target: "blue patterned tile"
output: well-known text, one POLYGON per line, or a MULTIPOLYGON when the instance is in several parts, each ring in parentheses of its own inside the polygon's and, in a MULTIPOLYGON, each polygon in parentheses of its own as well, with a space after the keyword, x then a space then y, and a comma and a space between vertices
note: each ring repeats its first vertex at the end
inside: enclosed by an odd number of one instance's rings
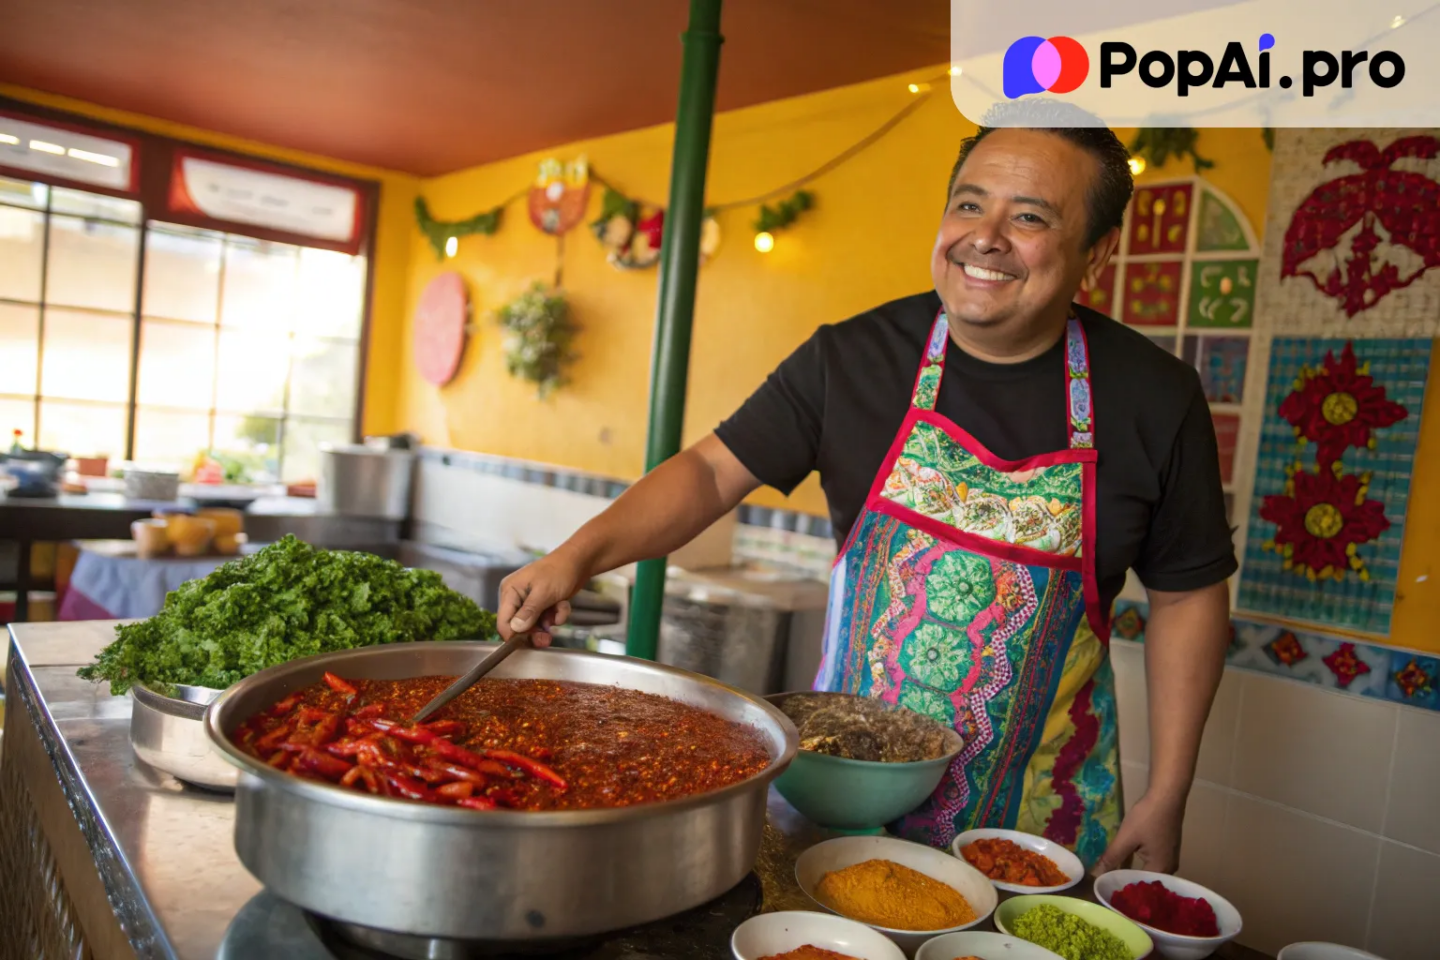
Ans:
POLYGON ((1394 702, 1434 710, 1440 710, 1440 659, 1404 651, 1390 651, 1385 690, 1386 697, 1394 702))
MULTIPOLYGON (((1228 667, 1292 679, 1349 694, 1440 711, 1440 658, 1283 626, 1236 618, 1231 619, 1232 639, 1227 656, 1228 667)), ((1148 616, 1147 604, 1119 599, 1113 608, 1112 637, 1143 642, 1148 616)))

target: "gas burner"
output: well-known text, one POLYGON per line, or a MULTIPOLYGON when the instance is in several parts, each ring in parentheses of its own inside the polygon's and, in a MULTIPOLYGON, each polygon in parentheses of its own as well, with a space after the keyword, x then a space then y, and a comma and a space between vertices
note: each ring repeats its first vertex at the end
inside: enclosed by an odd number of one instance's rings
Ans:
POLYGON ((235 916, 216 960, 252 960, 262 957, 283 957, 289 960, 534 960, 538 957, 563 960, 730 960, 729 940, 734 928, 760 910, 762 890, 758 876, 752 872, 727 893, 693 910, 640 927, 580 940, 554 941, 525 944, 428 938, 345 924, 315 916, 262 891, 235 916))

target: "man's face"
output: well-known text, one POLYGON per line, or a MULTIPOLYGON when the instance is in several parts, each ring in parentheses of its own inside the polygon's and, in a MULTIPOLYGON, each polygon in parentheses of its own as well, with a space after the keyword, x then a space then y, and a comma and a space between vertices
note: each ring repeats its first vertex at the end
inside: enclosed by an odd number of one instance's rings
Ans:
POLYGON ((975 146, 956 177, 932 256, 932 277, 952 322, 996 329, 1012 327, 1019 333, 1070 302, 1090 272, 1097 277, 1119 237, 1114 230, 1091 249, 1085 246, 1088 223, 1087 193, 1098 172, 1098 162, 1083 149, 1052 133, 1008 128, 991 133, 975 146))

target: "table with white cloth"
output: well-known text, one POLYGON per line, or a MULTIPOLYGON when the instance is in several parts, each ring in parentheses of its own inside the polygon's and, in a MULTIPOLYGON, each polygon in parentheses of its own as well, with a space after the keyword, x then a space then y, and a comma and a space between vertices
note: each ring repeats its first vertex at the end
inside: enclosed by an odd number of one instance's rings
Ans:
POLYGON ((160 611, 167 594, 187 581, 205 577, 233 557, 213 556, 190 558, 172 556, 142 559, 136 554, 133 541, 81 541, 75 566, 58 612, 58 619, 64 621, 149 618, 160 611))

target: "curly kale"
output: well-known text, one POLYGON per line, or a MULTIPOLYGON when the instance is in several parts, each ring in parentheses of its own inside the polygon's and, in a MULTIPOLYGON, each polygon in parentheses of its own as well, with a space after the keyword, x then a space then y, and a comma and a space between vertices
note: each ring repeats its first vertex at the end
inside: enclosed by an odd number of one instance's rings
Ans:
POLYGON ((90 681, 110 681, 112 694, 120 695, 139 680, 153 685, 184 684, 221 689, 267 667, 311 655, 385 643, 427 640, 490 639, 496 636, 494 615, 445 585, 437 572, 410 569, 367 553, 318 549, 290 536, 249 556, 225 564, 206 577, 188 582, 169 594, 160 613, 146 621, 116 627, 117 636, 79 676, 90 681))

